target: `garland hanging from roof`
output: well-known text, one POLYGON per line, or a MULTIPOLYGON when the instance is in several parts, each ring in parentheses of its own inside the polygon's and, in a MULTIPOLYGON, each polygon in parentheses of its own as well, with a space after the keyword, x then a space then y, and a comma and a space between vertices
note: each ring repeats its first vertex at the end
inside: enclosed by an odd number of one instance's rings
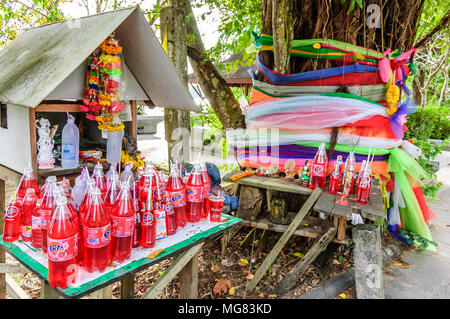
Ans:
POLYGON ((94 120, 98 122, 98 127, 101 131, 105 129, 111 132, 124 130, 124 126, 119 117, 120 112, 124 109, 124 103, 120 101, 119 92, 119 84, 121 72, 121 58, 122 48, 112 34, 109 38, 104 41, 90 56, 88 60, 88 66, 86 82, 85 97, 83 100, 83 105, 80 105, 80 109, 86 113, 86 118, 90 120, 94 120))

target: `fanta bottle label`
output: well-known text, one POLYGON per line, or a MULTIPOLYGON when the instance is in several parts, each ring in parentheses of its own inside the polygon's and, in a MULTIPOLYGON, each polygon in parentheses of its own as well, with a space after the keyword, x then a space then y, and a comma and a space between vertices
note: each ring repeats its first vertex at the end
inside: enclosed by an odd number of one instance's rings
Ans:
POLYGON ((18 216, 20 212, 18 208, 13 205, 10 205, 7 209, 5 213, 5 221, 14 221, 18 216))
POLYGON ((78 234, 76 234, 70 238, 62 239, 53 239, 49 237, 48 240, 47 253, 48 251, 48 259, 52 261, 60 262, 70 260, 76 257, 78 252, 78 234))
POLYGON ((38 216, 32 216, 32 229, 40 229, 41 224, 40 217, 38 216))
POLYGON ((320 164, 314 164, 312 170, 311 174, 318 177, 322 177, 325 176, 325 166, 320 164))
POLYGON ((186 205, 186 201, 184 189, 179 191, 170 191, 170 197, 174 208, 175 207, 182 207, 186 205))
POLYGON ((154 219, 154 214, 152 212, 148 211, 147 211, 143 213, 142 218, 142 222, 141 220, 142 225, 147 226, 152 226, 155 220, 154 219))
POLYGON ((154 211, 155 215, 156 227, 156 240, 158 240, 167 237, 166 220, 166 218, 165 211, 161 209, 158 209, 154 211))
POLYGON ((202 197, 203 187, 191 186, 187 186, 186 191, 186 201, 191 202, 202 202, 202 197))
POLYGON ((32 226, 28 226, 24 225, 22 227, 22 237, 25 238, 30 238, 32 234, 32 226))
POLYGON ((94 228, 83 226, 83 234, 85 247, 90 248, 99 248, 103 247, 107 245, 111 242, 111 225, 109 224, 102 227, 94 228))
POLYGON ((120 217, 112 215, 111 214, 112 222, 112 236, 119 237, 128 237, 133 235, 133 231, 135 223, 135 216, 120 217))

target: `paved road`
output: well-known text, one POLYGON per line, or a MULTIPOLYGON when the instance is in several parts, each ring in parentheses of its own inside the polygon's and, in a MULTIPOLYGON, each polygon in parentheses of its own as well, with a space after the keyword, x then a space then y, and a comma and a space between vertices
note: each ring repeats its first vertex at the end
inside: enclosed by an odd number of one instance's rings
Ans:
POLYGON ((409 265, 408 269, 392 265, 386 269, 393 275, 385 274, 385 297, 388 299, 433 299, 450 298, 450 193, 450 166, 445 166, 438 171, 438 178, 443 184, 437 195, 436 199, 430 203, 430 207, 438 218, 432 222, 431 230, 433 238, 439 245, 436 253, 426 251, 421 253, 416 250, 408 251, 404 253, 403 258, 409 265))

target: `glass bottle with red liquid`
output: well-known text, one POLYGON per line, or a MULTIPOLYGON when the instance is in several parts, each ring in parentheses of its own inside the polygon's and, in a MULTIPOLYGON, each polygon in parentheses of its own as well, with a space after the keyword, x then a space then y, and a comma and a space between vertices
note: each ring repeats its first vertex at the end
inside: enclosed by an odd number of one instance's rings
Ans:
POLYGON ((341 170, 340 170, 342 162, 342 156, 338 154, 335 164, 334 168, 330 176, 329 184, 328 188, 328 192, 332 193, 336 193, 339 192, 340 188, 341 176, 341 170))
POLYGON ((96 183, 96 186, 100 189, 102 200, 105 197, 107 189, 107 181, 105 175, 103 171, 103 167, 101 163, 97 163, 94 168, 94 170, 92 176, 96 183))
POLYGON ((156 223, 153 206, 152 194, 153 193, 149 192, 146 198, 145 202, 142 203, 142 208, 140 212, 141 218, 141 233, 140 246, 144 248, 151 248, 155 246, 156 238, 156 223))
POLYGON ((47 238, 50 221, 52 220, 52 216, 55 209, 56 204, 55 199, 56 199, 54 194, 56 187, 56 176, 48 176, 49 182, 45 189, 44 193, 40 202, 38 210, 40 221, 41 237, 42 241, 41 242, 41 247, 44 253, 48 252, 47 251, 47 238))
POLYGON ((19 239, 21 233, 22 215, 21 206, 17 200, 17 193, 16 193, 10 197, 9 204, 5 212, 4 221, 3 237, 3 241, 7 242, 11 242, 15 241, 19 239))
POLYGON ((177 228, 183 228, 186 224, 186 189, 177 168, 175 164, 172 164, 167 184, 167 192, 168 192, 175 212, 175 216, 177 228))
POLYGON ((370 196, 371 186, 372 183, 370 173, 369 165, 366 162, 366 167, 364 171, 362 176, 360 177, 357 185, 356 202, 363 205, 366 205, 369 200, 370 196))
POLYGON ((176 233, 177 229, 176 217, 172 202, 169 193, 163 189, 164 196, 163 205, 165 211, 166 223, 166 227, 167 235, 172 235, 176 233))
POLYGON ((135 223, 135 210, 133 200, 130 191, 130 184, 127 182, 122 182, 120 186, 120 191, 118 195, 118 199, 115 204, 111 212, 112 224, 112 239, 111 243, 113 260, 120 262, 127 260, 131 256, 132 247, 133 231, 135 223))
POLYGON ((24 242, 32 242, 32 219, 33 213, 36 208, 37 198, 35 194, 35 190, 33 188, 29 188, 22 202, 22 211, 23 215, 22 224, 22 238, 24 242))
POLYGON ((195 223, 200 221, 203 202, 202 193, 204 182, 201 174, 199 169, 199 165, 195 164, 193 169, 187 181, 186 188, 186 199, 187 205, 186 210, 187 214, 186 218, 188 222, 195 223))
POLYGON ((325 145, 323 142, 319 147, 311 166, 310 180, 309 187, 311 189, 315 189, 316 187, 323 188, 325 184, 326 180, 326 175, 328 159, 325 150, 325 145))
POLYGON ((35 195, 39 197, 40 190, 38 185, 35 179, 33 174, 33 170, 31 166, 31 164, 29 164, 28 168, 26 168, 23 175, 18 187, 17 196, 17 201, 20 205, 21 204, 24 197, 25 197, 27 189, 32 188, 35 190, 35 195))
POLYGON ((52 287, 58 286, 62 289, 66 289, 69 284, 75 284, 78 273, 77 257, 78 251, 78 224, 74 221, 70 212, 67 206, 67 198, 64 196, 59 196, 56 200, 56 207, 48 229, 48 244, 47 248, 48 262, 48 281, 52 287))
POLYGON ((92 196, 89 207, 84 220, 82 228, 83 232, 83 243, 84 249, 83 268, 90 273, 94 271, 102 272, 110 265, 112 260, 111 249, 111 217, 102 200, 100 191, 97 187, 92 190, 92 196))
POLYGON ((346 180, 345 176, 347 176, 347 171, 349 171, 350 172, 351 180, 350 184, 346 186, 349 187, 349 193, 350 195, 353 191, 354 178, 355 164, 355 159, 354 152, 350 152, 346 159, 344 167, 343 177, 341 183, 343 187, 345 182, 346 184, 346 180))
POLYGON ((133 232, 133 239, 132 248, 134 248, 139 247, 140 243, 141 235, 141 226, 140 228, 141 219, 139 207, 138 196, 136 193, 136 188, 137 186, 135 181, 132 182, 133 194, 133 202, 136 213, 135 214, 135 224, 133 232))
POLYGON ((201 217, 202 219, 207 218, 210 210, 210 205, 209 198, 211 186, 211 180, 207 170, 206 162, 202 162, 200 165, 200 172, 202 176, 203 181, 203 185, 202 196, 203 200, 201 213, 201 217))

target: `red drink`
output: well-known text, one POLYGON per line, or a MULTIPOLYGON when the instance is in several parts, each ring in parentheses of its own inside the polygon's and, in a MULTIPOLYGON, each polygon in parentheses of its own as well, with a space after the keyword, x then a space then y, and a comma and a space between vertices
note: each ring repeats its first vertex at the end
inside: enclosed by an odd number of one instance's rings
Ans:
POLYGON ((104 204, 108 211, 108 213, 110 213, 113 207, 118 195, 119 191, 120 191, 118 179, 118 176, 114 174, 110 176, 110 178, 107 191, 104 198, 104 204))
POLYGON ((194 223, 200 221, 201 216, 201 212, 203 201, 202 196, 203 184, 203 180, 201 174, 200 174, 198 165, 194 165, 193 170, 188 179, 186 187, 187 217, 187 221, 194 223))
POLYGON ((209 197, 210 205, 210 221, 213 222, 219 222, 221 221, 221 217, 224 201, 224 197, 218 196, 211 196, 209 197))
POLYGON ((186 190, 182 180, 179 174, 175 165, 172 165, 171 170, 167 184, 167 190, 169 194, 175 213, 176 224, 178 229, 186 225, 186 190))
POLYGON ((311 169, 309 188, 314 189, 317 187, 323 188, 325 184, 326 180, 327 158, 325 151, 325 145, 323 142, 320 146, 312 164, 311 169))
POLYGON ((101 191, 96 187, 92 192, 92 196, 89 208, 86 214, 83 224, 83 241, 84 251, 83 266, 88 272, 92 272, 96 270, 103 272, 111 263, 112 258, 111 253, 111 217, 101 198, 101 191))
POLYGON ((53 212, 55 211, 55 201, 54 192, 56 188, 56 182, 53 181, 55 178, 48 177, 49 182, 45 190, 38 208, 40 221, 41 237, 42 241, 41 242, 41 248, 46 254, 48 245, 47 244, 47 234, 50 222, 52 219, 53 212))
POLYGON ((172 235, 176 233, 177 229, 176 217, 172 202, 171 200, 168 192, 165 192, 165 194, 164 209, 166 213, 166 225, 167 235, 172 235))
POLYGON ((5 213, 4 219, 3 240, 6 242, 12 242, 18 240, 21 232, 22 212, 19 204, 13 195, 10 200, 8 207, 5 213))
POLYGON ((17 195, 17 201, 20 205, 21 204, 24 197, 25 197, 27 189, 32 188, 36 191, 35 192, 36 196, 39 196, 40 190, 36 181, 33 175, 33 171, 30 164, 27 169, 25 169, 24 174, 19 185, 17 195))
POLYGON ((114 207, 111 212, 112 224, 112 250, 113 260, 120 262, 127 260, 130 257, 132 248, 133 231, 135 223, 135 210, 133 200, 129 191, 130 186, 128 182, 124 182, 120 185, 121 189, 114 207))
POLYGON ((58 286, 63 290, 70 284, 75 283, 78 272, 77 260, 78 248, 78 225, 72 218, 71 214, 67 206, 67 200, 65 196, 60 196, 57 200, 57 205, 48 229, 48 255, 48 281, 52 287, 58 286))
POLYGON ((22 205, 23 220, 22 223, 22 237, 23 241, 28 242, 32 242, 32 221, 33 211, 36 209, 37 199, 35 195, 35 190, 32 188, 28 188, 26 195, 23 200, 22 205))
POLYGON ((133 240, 132 247, 134 248, 139 247, 141 235, 141 229, 140 225, 141 221, 139 210, 139 206, 138 197, 136 194, 136 184, 137 183, 133 182, 133 202, 136 213, 135 216, 135 224, 133 232, 133 240))
POLYGON ((156 222, 153 207, 151 195, 146 198, 148 199, 142 204, 143 208, 140 214, 141 218, 141 233, 140 246, 144 248, 150 248, 155 246, 156 234, 156 222))
POLYGON ((342 156, 340 155, 339 154, 335 163, 335 166, 331 175, 328 188, 328 192, 332 193, 336 193, 340 190, 340 186, 341 178, 340 169, 342 162, 342 156))
POLYGON ((86 190, 79 208, 79 217, 81 222, 83 222, 89 206, 90 204, 91 194, 92 190, 96 187, 95 180, 90 178, 89 180, 88 178, 86 190))
POLYGON ((210 206, 209 199, 211 184, 211 180, 209 176, 205 162, 202 162, 201 166, 200 167, 200 172, 202 176, 203 182, 203 186, 202 195, 203 201, 201 213, 201 218, 207 218, 210 210, 210 206))
POLYGON ((106 178, 103 171, 103 167, 102 164, 98 163, 99 164, 96 164, 93 172, 92 177, 95 181, 96 185, 100 190, 102 199, 105 197, 107 189, 107 183, 106 178))
POLYGON ((346 182, 345 176, 347 176, 347 171, 348 171, 351 177, 351 182, 347 186, 349 189, 349 194, 351 194, 353 190, 354 177, 355 163, 355 157, 353 152, 350 152, 348 157, 347 157, 345 162, 343 175, 342 182, 341 182, 343 187, 346 182))
POLYGON ((370 194, 372 183, 370 164, 367 160, 364 166, 361 170, 359 176, 357 185, 356 202, 363 205, 367 204, 367 203, 370 198, 370 194))
POLYGON ((32 235, 31 242, 33 247, 38 248, 42 248, 42 237, 41 222, 39 210, 40 206, 40 201, 38 201, 36 205, 36 207, 32 212, 32 235))

